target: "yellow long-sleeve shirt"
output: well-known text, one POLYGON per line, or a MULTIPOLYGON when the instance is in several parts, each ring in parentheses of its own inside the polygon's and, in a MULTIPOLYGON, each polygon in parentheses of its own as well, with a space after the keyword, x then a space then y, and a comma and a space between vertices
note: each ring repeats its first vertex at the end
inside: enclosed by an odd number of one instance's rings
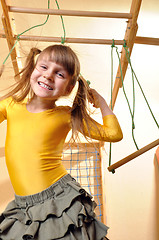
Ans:
MULTIPOLYGON (((25 103, 16 103, 10 98, 0 101, 0 123, 7 118, 7 132, 5 148, 6 163, 12 184, 16 194, 23 196, 37 193, 45 189, 55 182, 67 173, 67 172, 62 163, 62 156, 63 146, 67 135, 71 128, 71 120, 70 107, 57 107, 37 113, 32 113, 27 110, 25 103)), ((114 142, 122 139, 122 132, 117 119, 114 115, 108 115, 103 118, 103 125, 96 123, 102 130, 100 134, 93 126, 90 129, 91 137, 98 140, 109 141, 114 142)))

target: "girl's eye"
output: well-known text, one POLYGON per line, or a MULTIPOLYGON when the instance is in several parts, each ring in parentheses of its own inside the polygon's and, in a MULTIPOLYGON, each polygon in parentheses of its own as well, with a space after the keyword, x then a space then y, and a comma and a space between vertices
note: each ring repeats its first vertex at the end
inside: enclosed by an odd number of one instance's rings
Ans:
POLYGON ((41 65, 40 67, 45 70, 48 68, 44 65, 41 65))
POLYGON ((57 71, 57 75, 62 78, 64 78, 64 75, 62 73, 58 72, 57 71))

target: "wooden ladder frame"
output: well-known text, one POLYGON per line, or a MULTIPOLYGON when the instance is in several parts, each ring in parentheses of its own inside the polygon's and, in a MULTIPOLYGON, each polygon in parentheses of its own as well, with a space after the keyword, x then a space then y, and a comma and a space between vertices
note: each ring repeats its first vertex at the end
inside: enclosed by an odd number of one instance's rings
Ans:
MULTIPOLYGON (((110 18, 122 18, 127 19, 127 25, 125 33, 124 40, 114 40, 115 45, 123 45, 125 40, 131 54, 134 43, 143 44, 159 45, 159 38, 154 38, 142 37, 136 36, 138 27, 137 25, 137 21, 139 13, 142 0, 132 0, 130 11, 129 13, 102 12, 88 11, 63 10, 47 9, 26 8, 11 6, 7 5, 7 0, 1 0, 2 9, 3 9, 2 21, 4 29, 4 32, 0 32, 0 38, 6 38, 8 45, 10 51, 14 45, 14 44, 17 39, 17 35, 14 35, 12 31, 9 15, 10 12, 27 13, 51 15, 70 16, 87 17, 110 18)), ((97 44, 112 45, 114 41, 109 39, 73 38, 66 38, 64 42, 74 43, 93 44, 97 44)), ((55 42, 61 42, 61 37, 33 36, 22 35, 18 37, 20 40, 29 41, 34 41, 55 42)), ((121 75, 120 71, 120 67, 118 67, 112 94, 112 108, 114 108, 119 89, 122 87, 121 75)), ((123 80, 124 80, 128 64, 124 48, 122 48, 121 57, 120 59, 123 76, 123 80)), ((11 58, 15 75, 17 75, 19 71, 17 61, 17 57, 16 48, 14 48, 11 54, 11 58)))

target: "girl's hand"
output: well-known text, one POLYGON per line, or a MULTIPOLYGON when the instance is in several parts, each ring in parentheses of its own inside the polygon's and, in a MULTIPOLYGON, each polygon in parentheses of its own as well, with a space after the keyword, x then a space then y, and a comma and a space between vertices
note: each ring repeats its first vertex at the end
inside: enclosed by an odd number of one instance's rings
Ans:
POLYGON ((89 102, 93 104, 93 107, 98 108, 100 108, 101 113, 103 117, 107 115, 112 115, 113 113, 112 111, 107 104, 104 98, 94 89, 90 88, 89 91, 90 96, 88 100, 89 100, 89 102))
POLYGON ((98 108, 100 108, 102 103, 106 101, 105 100, 95 89, 90 88, 89 91, 90 96, 89 97, 89 102, 93 104, 93 107, 98 108))

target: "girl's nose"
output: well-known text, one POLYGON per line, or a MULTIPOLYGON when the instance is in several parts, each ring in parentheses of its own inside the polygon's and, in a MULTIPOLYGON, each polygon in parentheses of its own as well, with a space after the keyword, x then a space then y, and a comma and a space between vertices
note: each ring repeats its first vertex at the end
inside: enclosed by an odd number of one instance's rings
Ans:
POLYGON ((49 73, 47 73, 42 76, 48 80, 54 81, 53 80, 53 74, 49 73))

